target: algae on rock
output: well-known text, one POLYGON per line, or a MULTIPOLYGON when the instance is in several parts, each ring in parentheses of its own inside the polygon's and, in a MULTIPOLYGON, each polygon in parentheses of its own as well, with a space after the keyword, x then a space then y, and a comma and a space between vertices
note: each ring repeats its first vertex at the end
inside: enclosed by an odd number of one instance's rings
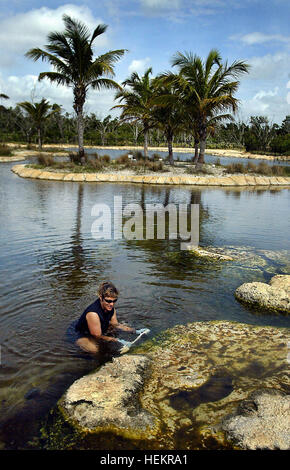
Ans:
POLYGON ((164 448, 176 448, 176 436, 180 434, 182 429, 184 448, 211 448, 214 444, 220 448, 229 444, 220 425, 221 420, 228 414, 233 412, 241 401, 247 398, 249 393, 258 390, 261 386, 285 392, 289 386, 289 374, 287 362, 287 334, 285 329, 266 327, 256 327, 232 322, 214 321, 189 324, 185 327, 177 326, 162 336, 163 340, 151 346, 147 342, 136 351, 145 354, 153 360, 152 373, 146 383, 140 399, 143 407, 159 418, 165 431, 162 439, 164 448))
POLYGON ((238 448, 239 444, 229 440, 222 424, 226 417, 235 413, 239 406, 252 393, 262 389, 270 389, 283 394, 289 392, 289 365, 287 361, 287 345, 289 337, 285 328, 261 327, 226 321, 194 322, 185 326, 179 325, 144 343, 134 350, 134 354, 127 354, 102 367, 99 371, 76 382, 59 402, 59 408, 62 412, 62 418, 80 433, 82 442, 89 442, 90 448, 100 448, 101 442, 106 442, 106 449, 122 448, 149 449, 189 449, 238 448), (82 387, 85 383, 98 386, 98 392, 95 396, 91 388, 82 387), (111 436, 110 442, 102 440, 107 435, 111 436), (119 443, 118 439, 123 439, 123 446, 119 443), (86 417, 85 406, 88 412, 86 417))

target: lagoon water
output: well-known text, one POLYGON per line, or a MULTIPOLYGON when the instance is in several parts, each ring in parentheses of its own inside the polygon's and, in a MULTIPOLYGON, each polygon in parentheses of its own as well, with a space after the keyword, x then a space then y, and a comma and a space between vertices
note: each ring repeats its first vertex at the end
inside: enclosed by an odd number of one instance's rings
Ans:
POLYGON ((119 287, 121 294, 116 308, 120 320, 136 327, 149 327, 154 335, 174 325, 189 322, 226 319, 256 325, 288 326, 288 317, 249 309, 234 299, 234 290, 244 282, 258 281, 267 282, 275 274, 289 273, 290 260, 289 239, 290 228, 289 213, 289 189, 241 189, 197 188, 125 184, 60 182, 23 179, 10 172, 12 164, 7 163, 0 166, 1 209, 0 218, 1 246, 0 251, 1 271, 0 275, 1 297, 0 330, 1 360, 0 399, 1 409, 0 434, 1 448, 8 449, 38 448, 44 441, 37 441, 40 427, 50 409, 73 381, 95 368, 108 357, 92 359, 78 350, 66 335, 67 328, 94 299, 99 281, 110 279, 119 287), (200 203, 200 242, 202 246, 224 247, 241 257, 235 262, 211 263, 193 258, 187 253, 180 251, 180 240, 94 240, 91 230, 95 217, 91 216, 92 207, 98 203, 105 203, 113 209, 114 196, 122 196, 123 205, 130 203, 200 203))

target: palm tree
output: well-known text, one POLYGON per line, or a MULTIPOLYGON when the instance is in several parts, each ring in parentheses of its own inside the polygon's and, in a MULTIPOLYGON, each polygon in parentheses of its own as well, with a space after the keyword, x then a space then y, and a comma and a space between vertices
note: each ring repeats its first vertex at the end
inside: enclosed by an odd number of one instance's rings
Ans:
POLYGON ((77 121, 78 142, 80 162, 83 162, 85 158, 83 137, 84 131, 84 125, 83 110, 89 88, 98 90, 102 88, 111 89, 120 89, 120 87, 116 82, 109 78, 104 78, 104 76, 114 76, 114 64, 124 53, 125 49, 110 51, 95 58, 93 56, 93 43, 95 39, 106 31, 107 25, 101 24, 97 26, 91 37, 88 29, 86 25, 74 19, 67 15, 63 15, 63 19, 65 26, 65 30, 63 33, 53 32, 48 35, 48 45, 45 46, 46 50, 36 48, 29 50, 26 54, 27 57, 31 58, 35 61, 41 59, 50 63, 53 67, 55 71, 39 73, 39 80, 46 78, 58 85, 64 85, 72 87, 74 98, 73 107, 76 113, 77 121))
POLYGON ((38 134, 38 140, 39 150, 43 149, 42 148, 43 127, 44 121, 48 119, 52 115, 60 111, 60 106, 56 105, 58 104, 50 105, 49 102, 44 98, 38 103, 33 104, 27 101, 25 102, 18 103, 19 106, 25 110, 30 117, 32 122, 35 126, 37 130, 38 134))
POLYGON ((167 81, 167 76, 162 74, 155 79, 153 83, 155 90, 153 101, 154 105, 152 115, 155 122, 155 126, 163 131, 167 141, 169 161, 170 165, 174 165, 173 150, 173 141, 174 135, 184 129, 185 125, 185 113, 180 99, 178 90, 174 84, 167 81))
POLYGON ((117 92, 114 99, 119 99, 123 104, 116 105, 111 109, 118 108, 122 108, 121 120, 142 124, 144 137, 144 156, 147 157, 148 153, 148 135, 149 131, 153 126, 152 112, 154 103, 154 90, 153 81, 149 76, 152 72, 152 68, 148 68, 141 78, 137 72, 133 72, 130 77, 125 80, 122 84, 124 86, 130 86, 129 90, 124 88, 117 92))
POLYGON ((198 160, 199 163, 204 163, 204 156, 206 145, 206 141, 209 130, 218 122, 225 119, 232 119, 231 114, 225 112, 229 111, 236 112, 238 105, 238 100, 233 96, 239 85, 238 76, 249 71, 249 65, 242 61, 236 61, 229 65, 226 61, 223 65, 221 57, 218 51, 214 49, 209 52, 205 62, 199 57, 190 53, 183 54, 178 51, 172 59, 172 65, 179 67, 179 75, 172 74, 171 78, 178 86, 180 91, 180 95, 185 107, 186 113, 191 116, 192 121, 195 122, 195 134, 200 146, 200 150, 198 160))

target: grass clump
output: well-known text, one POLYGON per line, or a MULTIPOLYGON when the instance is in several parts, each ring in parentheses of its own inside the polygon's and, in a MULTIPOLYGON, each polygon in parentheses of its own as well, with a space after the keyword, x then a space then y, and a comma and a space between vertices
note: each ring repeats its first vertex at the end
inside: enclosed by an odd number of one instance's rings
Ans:
POLYGON ((235 173, 250 174, 254 174, 268 176, 290 176, 290 167, 286 166, 275 165, 271 166, 264 162, 260 162, 259 164, 255 164, 252 162, 247 162, 246 166, 241 163, 232 163, 225 166, 226 172, 231 174, 235 173))
POLYGON ((236 162, 238 163, 232 163, 228 165, 225 166, 227 173, 231 173, 229 174, 236 173, 240 173, 244 174, 247 173, 247 169, 246 166, 242 163, 236 162))
POLYGON ((0 156, 12 156, 12 151, 7 145, 3 144, 1 144, 0 147, 0 156))
POLYGON ((151 172, 163 172, 167 170, 164 167, 163 162, 159 161, 158 162, 154 162, 147 160, 143 161, 145 162, 133 162, 132 164, 132 168, 137 174, 151 172))
POLYGON ((185 171, 185 173, 192 175, 211 175, 213 174, 212 170, 209 165, 199 165, 191 164, 193 165, 188 165, 185 171))
POLYGON ((39 154, 37 157, 38 164, 43 166, 46 167, 52 166, 55 162, 54 163, 54 158, 50 155, 39 154))
POLYGON ((255 172, 261 175, 271 176, 273 174, 272 172, 272 168, 264 162, 260 162, 257 167, 255 172))

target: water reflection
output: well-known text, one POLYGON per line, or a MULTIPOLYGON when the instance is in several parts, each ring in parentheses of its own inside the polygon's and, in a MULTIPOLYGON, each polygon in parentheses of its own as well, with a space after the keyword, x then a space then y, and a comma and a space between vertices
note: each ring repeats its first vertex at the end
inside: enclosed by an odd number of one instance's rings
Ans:
POLYGON ((73 380, 96 367, 101 359, 89 360, 65 340, 65 333, 68 326, 95 297, 100 280, 110 279, 120 288, 121 294, 117 308, 119 319, 137 327, 149 327, 154 334, 174 325, 194 321, 227 319, 255 324, 287 326, 287 318, 250 311, 236 301, 233 294, 236 287, 243 282, 269 279, 273 274, 285 271, 287 267, 289 222, 289 190, 276 191, 248 189, 197 188, 103 183, 95 184, 55 182, 21 179, 10 171, 11 165, 0 166, 1 207, 0 218, 1 245, 0 250, 0 281, 2 298, 0 320, 0 340, 2 357, 0 387, 2 439, 7 447, 25 446, 23 432, 25 420, 32 416, 37 423, 32 435, 39 424, 39 420, 73 380), (180 240, 174 240, 94 240, 91 229, 94 218, 90 213, 95 203, 107 203, 112 211, 115 196, 122 196, 123 207, 131 202, 140 203, 144 209, 146 203, 200 204, 200 241, 203 246, 234 247, 247 255, 233 263, 211 263, 193 258, 187 253, 180 251, 180 240), (33 389, 39 390, 33 399, 33 389), (14 429, 15 439, 10 430, 14 429))

